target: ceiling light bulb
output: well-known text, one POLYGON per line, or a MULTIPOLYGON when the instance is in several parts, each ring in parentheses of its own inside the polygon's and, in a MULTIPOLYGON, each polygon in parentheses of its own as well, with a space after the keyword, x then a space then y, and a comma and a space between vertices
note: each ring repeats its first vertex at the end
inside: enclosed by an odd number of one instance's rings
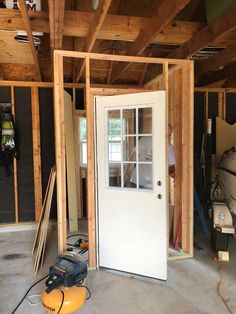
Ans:
POLYGON ((101 1, 97 0, 92 0, 92 6, 95 11, 97 9, 99 5, 99 3, 101 1))

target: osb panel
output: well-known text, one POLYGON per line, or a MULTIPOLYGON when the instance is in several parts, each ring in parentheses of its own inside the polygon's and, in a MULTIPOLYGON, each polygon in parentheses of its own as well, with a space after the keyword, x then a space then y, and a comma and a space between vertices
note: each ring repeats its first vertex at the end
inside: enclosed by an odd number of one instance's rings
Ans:
POLYGON ((32 64, 34 63, 29 44, 27 43, 21 43, 15 40, 16 32, 2 31, 1 30, 0 41, 0 47, 1 45, 0 54, 0 63, 4 63, 25 64, 32 64))
POLYGON ((35 81, 37 80, 37 76, 35 68, 35 66, 31 64, 3 64, 1 65, 5 80, 28 81, 35 81))

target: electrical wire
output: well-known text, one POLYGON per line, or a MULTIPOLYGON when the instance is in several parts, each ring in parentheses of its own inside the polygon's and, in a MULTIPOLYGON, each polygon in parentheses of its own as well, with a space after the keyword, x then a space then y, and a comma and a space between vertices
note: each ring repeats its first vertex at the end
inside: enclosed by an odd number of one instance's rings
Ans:
POLYGON ((222 294, 221 295, 220 289, 222 282, 223 284, 223 279, 221 271, 222 270, 222 266, 218 269, 220 276, 220 280, 217 286, 217 292, 220 298, 221 298, 227 309, 230 314, 234 314, 233 313, 228 305, 226 300, 222 294))
POLYGON ((27 291, 21 300, 15 308, 11 314, 14 314, 20 306, 26 297, 28 293, 29 293, 32 288, 45 279, 50 275, 48 274, 42 278, 32 285, 27 291))
POLYGON ((82 287, 86 289, 88 293, 88 297, 87 295, 86 300, 89 300, 91 296, 91 292, 89 288, 86 286, 82 284, 76 285, 78 287, 82 287))
POLYGON ((60 307, 57 313, 58 314, 60 314, 62 308, 64 303, 64 293, 61 289, 57 289, 61 292, 62 295, 62 299, 60 307))

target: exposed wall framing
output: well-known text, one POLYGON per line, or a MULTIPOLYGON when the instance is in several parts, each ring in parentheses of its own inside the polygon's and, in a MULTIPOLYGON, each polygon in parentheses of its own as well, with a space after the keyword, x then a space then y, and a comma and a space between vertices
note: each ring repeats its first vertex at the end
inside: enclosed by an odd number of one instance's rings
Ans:
POLYGON ((65 191, 66 187, 65 176, 64 114, 63 109, 64 104, 63 89, 63 57, 85 59, 86 83, 86 101, 87 123, 87 163, 88 170, 87 174, 88 216, 89 260, 90 267, 96 267, 96 233, 95 186, 96 182, 94 164, 95 157, 94 138, 94 95, 102 95, 137 92, 137 88, 133 87, 133 89, 127 86, 121 89, 113 88, 114 89, 102 88, 97 89, 91 88, 90 67, 90 60, 101 60, 149 64, 160 64, 164 69, 163 74, 151 85, 139 88, 140 91, 145 89, 154 90, 165 90, 169 93, 181 88, 180 96, 181 100, 175 108, 178 118, 178 129, 179 145, 176 150, 176 158, 182 161, 183 166, 178 170, 179 176, 176 180, 181 188, 175 191, 179 199, 179 204, 181 215, 181 245, 186 257, 192 256, 193 252, 193 129, 193 61, 185 60, 165 59, 145 57, 140 57, 122 56, 102 54, 65 51, 54 51, 54 96, 56 149, 57 149, 56 162, 59 173, 57 177, 57 200, 59 221, 58 222, 58 230, 59 252, 61 253, 66 247, 66 223, 65 219, 66 207, 65 191), (169 76, 179 69, 182 71, 182 78, 180 86, 175 85, 171 87, 171 92, 169 85, 169 76))

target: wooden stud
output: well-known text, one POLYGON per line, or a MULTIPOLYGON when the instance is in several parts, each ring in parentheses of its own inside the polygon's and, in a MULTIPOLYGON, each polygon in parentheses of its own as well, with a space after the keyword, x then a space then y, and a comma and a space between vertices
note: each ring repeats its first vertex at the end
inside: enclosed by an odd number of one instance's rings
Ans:
POLYGON ((35 221, 39 221, 40 216, 42 209, 42 185, 41 162, 41 151, 40 130, 39 101, 38 88, 36 87, 32 87, 31 90, 31 98, 32 120, 32 127, 33 149, 33 154, 34 176, 34 184, 35 206, 35 221))
POLYGON ((89 267, 96 267, 97 262, 96 259, 96 226, 95 203, 95 149, 94 145, 95 141, 94 134, 94 97, 91 96, 90 87, 90 62, 88 58, 86 58, 86 100, 87 122, 87 200, 88 222, 88 230, 89 252, 89 267))
POLYGON ((57 189, 57 210, 58 232, 58 253, 61 254, 66 250, 67 246, 67 232, 66 209, 66 182, 65 159, 65 144, 64 109, 64 103, 63 80, 63 56, 58 54, 54 52, 54 115, 55 137, 56 166, 56 170, 57 176, 56 175, 57 189))
MULTIPOLYGON (((18 223, 19 221, 19 217, 18 200, 18 185, 17 168, 17 161, 15 157, 13 160, 14 182, 14 192, 15 210, 15 223, 19 224, 18 223)), ((11 94, 12 112, 14 120, 14 122, 16 121, 15 106, 14 88, 15 87, 11 86, 11 94)))

